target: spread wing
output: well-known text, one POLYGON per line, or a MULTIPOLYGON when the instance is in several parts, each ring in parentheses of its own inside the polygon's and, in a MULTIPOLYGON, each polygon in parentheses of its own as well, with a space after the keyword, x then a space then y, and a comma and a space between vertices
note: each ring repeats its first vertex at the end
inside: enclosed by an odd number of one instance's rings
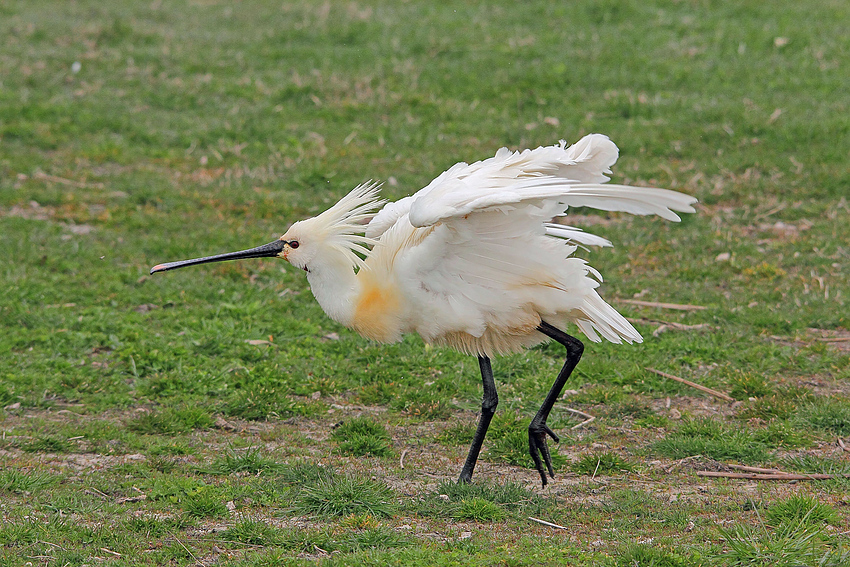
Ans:
POLYGON ((612 342, 641 340, 639 333, 595 292, 601 276, 582 259, 570 257, 577 244, 604 246, 611 243, 579 229, 549 222, 572 206, 586 206, 604 210, 658 215, 671 220, 680 220, 674 211, 693 212, 694 197, 668 190, 604 184, 618 155, 618 149, 605 135, 588 135, 572 146, 558 145, 517 152, 502 149, 492 158, 469 165, 459 162, 417 193, 384 207, 367 226, 367 237, 379 239, 368 260, 369 267, 381 278, 393 278, 409 297, 422 302, 422 310, 429 315, 409 324, 425 338, 433 341, 460 331, 481 341, 467 350, 483 352, 509 352, 516 345, 486 342, 500 336, 526 337, 518 329, 535 326, 541 316, 553 322, 574 322, 593 340, 599 340, 597 332, 612 342))
POLYGON ((409 213, 410 207, 416 195, 401 198, 399 201, 387 203, 372 219, 366 227, 365 236, 372 239, 377 239, 396 223, 400 218, 409 213))
MULTIPOLYGON (((551 211, 550 218, 564 214, 568 207, 589 207, 601 210, 626 212, 638 215, 655 214, 671 221, 681 220, 675 212, 693 212, 694 197, 670 190, 605 183, 611 167, 618 158, 618 148, 608 137, 600 134, 590 134, 568 148, 563 140, 557 145, 514 153, 502 147, 492 158, 471 164, 458 163, 433 180, 430 184, 415 194, 385 206, 367 226, 366 237, 378 238, 398 220, 407 214, 413 227, 425 227, 480 211, 499 210, 506 212, 531 204, 551 211)), ((547 234, 568 239, 580 244, 610 246, 607 240, 585 233, 576 228, 547 223, 545 227, 547 234)))
POLYGON ((640 215, 655 214, 669 220, 680 221, 676 212, 695 212, 691 205, 697 201, 693 197, 669 190, 604 183, 618 156, 618 148, 606 136, 592 133, 568 148, 563 141, 558 145, 516 152, 501 148, 494 157, 471 165, 460 163, 447 170, 414 196, 409 208, 410 223, 418 227, 429 226, 453 217, 461 217, 475 211, 509 208, 514 205, 555 201, 561 205, 560 215, 569 207, 585 206, 608 211, 619 211, 640 215))

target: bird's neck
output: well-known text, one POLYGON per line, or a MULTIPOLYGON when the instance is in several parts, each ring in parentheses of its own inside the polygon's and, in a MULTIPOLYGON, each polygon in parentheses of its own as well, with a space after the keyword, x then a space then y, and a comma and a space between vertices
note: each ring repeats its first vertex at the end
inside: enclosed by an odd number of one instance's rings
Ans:
POLYGON ((338 258, 332 257, 308 267, 307 278, 314 296, 317 301, 327 315, 334 320, 343 325, 351 328, 358 291, 358 284, 354 270, 349 260, 340 254, 338 258))

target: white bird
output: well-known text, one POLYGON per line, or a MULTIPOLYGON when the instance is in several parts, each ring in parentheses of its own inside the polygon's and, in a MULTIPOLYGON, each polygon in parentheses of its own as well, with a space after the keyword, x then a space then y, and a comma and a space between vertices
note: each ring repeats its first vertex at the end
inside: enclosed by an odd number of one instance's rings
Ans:
POLYGON ((642 342, 640 333, 596 292, 603 277, 583 259, 572 257, 578 245, 611 246, 607 240, 551 221, 575 206, 681 220, 675 212, 693 212, 694 197, 669 190, 604 183, 620 152, 605 135, 593 134, 566 148, 566 143, 514 153, 503 147, 491 158, 471 164, 457 163, 415 194, 390 204, 378 198, 379 183, 362 183, 323 214, 294 223, 280 239, 249 250, 154 266, 151 273, 210 262, 257 257, 279 257, 306 271, 312 293, 328 317, 370 339, 383 343, 399 342, 403 334, 416 332, 428 343, 448 346, 478 358, 483 384, 483 398, 477 430, 458 481, 469 482, 498 400, 490 359, 553 339, 567 348, 566 362, 529 427, 529 451, 544 487, 548 476, 555 478, 545 436, 560 441, 546 421, 567 379, 582 355, 583 343, 563 330, 572 323, 592 341, 642 342))

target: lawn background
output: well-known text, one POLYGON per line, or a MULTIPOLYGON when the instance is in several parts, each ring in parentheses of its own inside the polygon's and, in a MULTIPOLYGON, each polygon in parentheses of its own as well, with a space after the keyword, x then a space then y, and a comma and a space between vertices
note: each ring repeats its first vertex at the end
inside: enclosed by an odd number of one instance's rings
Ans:
POLYGON ((837 440, 850 436, 847 288, 850 109, 846 2, 360 2, 204 2, 5 1, 0 6, 0 404, 1 564, 82 564, 102 558, 112 564, 269 564, 324 561, 345 564, 423 564, 792 565, 796 561, 846 565, 847 483, 840 480, 794 484, 700 479, 694 472, 739 464, 805 472, 848 472, 850 465, 837 440), (523 431, 562 363, 562 350, 552 345, 493 362, 502 404, 472 488, 453 488, 481 395, 476 360, 408 338, 391 347, 369 343, 327 319, 312 299, 302 273, 274 260, 229 263, 149 277, 155 263, 251 247, 271 240, 300 218, 318 213, 361 181, 380 178, 389 199, 411 194, 455 162, 484 159, 503 145, 515 149, 575 140, 591 131, 608 134, 622 150, 614 181, 680 189, 700 198, 700 210, 677 224, 581 209, 571 221, 615 242, 615 249, 581 252, 606 277, 601 294, 634 321, 647 339, 642 346, 590 345, 552 424, 563 435, 554 485, 542 492, 522 450, 523 431), (649 372, 650 366, 733 394, 731 405, 649 372), (622 302, 633 299, 706 306, 692 311, 661 310, 622 302), (598 417, 580 430, 567 406, 598 417), (528 522, 529 514, 569 527, 560 531, 528 522), (359 509, 352 501, 389 505, 359 509), (315 501, 341 504, 335 513, 315 501), (340 422, 349 435, 331 435, 340 422))

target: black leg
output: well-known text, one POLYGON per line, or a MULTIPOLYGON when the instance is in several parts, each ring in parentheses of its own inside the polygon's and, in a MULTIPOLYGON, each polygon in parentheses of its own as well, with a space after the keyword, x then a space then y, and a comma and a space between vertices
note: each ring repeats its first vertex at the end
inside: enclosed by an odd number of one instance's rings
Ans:
POLYGON ((480 418, 467 458, 460 475, 458 482, 463 483, 470 482, 483 442, 498 403, 498 397, 489 358, 485 356, 478 356, 483 385, 483 394, 480 418))
POLYGON ((550 435, 555 442, 559 442, 559 437, 547 426, 546 421, 565 384, 582 355, 584 347, 581 341, 543 321, 542 320, 537 330, 563 345, 567 351, 566 361, 557 378, 537 413, 529 425, 529 450, 544 487, 547 483, 546 472, 543 467, 544 463, 551 478, 555 478, 549 450, 546 443, 546 435, 550 435))

